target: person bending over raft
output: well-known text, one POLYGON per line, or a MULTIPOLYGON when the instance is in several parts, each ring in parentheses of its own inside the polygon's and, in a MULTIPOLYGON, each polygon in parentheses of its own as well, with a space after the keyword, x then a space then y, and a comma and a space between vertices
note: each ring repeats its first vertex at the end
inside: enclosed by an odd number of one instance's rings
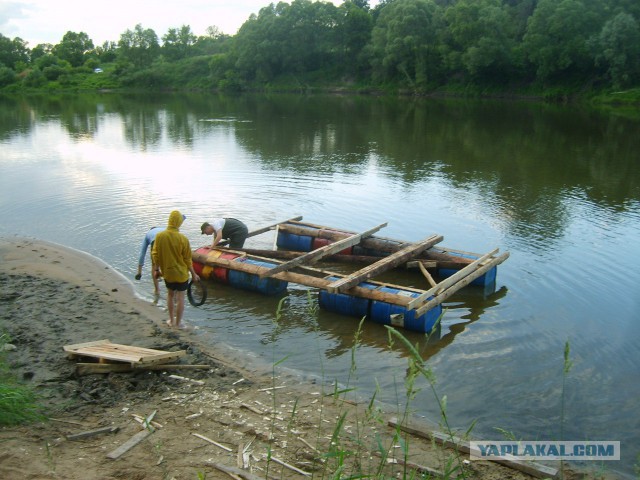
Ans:
POLYGON ((207 235, 213 235, 212 248, 214 247, 224 239, 229 239, 229 247, 232 249, 242 248, 246 239, 248 236, 248 228, 244 223, 234 218, 215 218, 210 222, 204 222, 201 227, 201 233, 207 235))

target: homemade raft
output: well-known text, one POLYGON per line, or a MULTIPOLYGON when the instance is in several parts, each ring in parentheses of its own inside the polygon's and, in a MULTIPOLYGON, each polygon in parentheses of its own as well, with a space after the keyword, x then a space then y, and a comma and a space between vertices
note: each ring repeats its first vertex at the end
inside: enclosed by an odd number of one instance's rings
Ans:
POLYGON ((421 332, 431 332, 441 314, 443 301, 468 284, 482 285, 495 284, 497 266, 508 258, 508 252, 496 257, 497 249, 483 255, 435 246, 444 239, 438 234, 414 243, 375 236, 376 232, 385 227, 385 223, 361 233, 352 232, 301 222, 301 216, 251 232, 250 237, 276 229, 276 250, 210 248, 202 246, 193 252, 193 267, 202 278, 227 284, 234 287, 272 295, 284 292, 290 282, 319 289, 319 303, 322 308, 337 313, 368 319, 378 323, 421 332), (399 266, 419 268, 431 286, 428 290, 377 282, 374 277, 399 266), (347 275, 321 270, 310 266, 321 260, 367 263, 365 267, 347 275), (439 284, 435 282, 433 275, 444 278, 439 284))

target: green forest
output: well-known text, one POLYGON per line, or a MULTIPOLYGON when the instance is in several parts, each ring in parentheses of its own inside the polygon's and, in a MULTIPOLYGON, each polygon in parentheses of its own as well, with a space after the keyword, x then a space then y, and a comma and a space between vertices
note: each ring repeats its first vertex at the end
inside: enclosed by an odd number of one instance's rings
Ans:
POLYGON ((222 34, 213 24, 202 37, 194 35, 189 25, 177 26, 160 35, 139 23, 121 34, 119 38, 96 46, 86 33, 68 31, 57 45, 40 44, 30 49, 24 40, 0 35, 0 91, 9 92, 121 89, 243 91, 348 91, 368 93, 389 92, 422 95, 440 93, 467 95, 531 95, 556 100, 576 96, 617 95, 640 99, 640 2, 636 0, 383 0, 372 8, 367 0, 346 0, 340 5, 322 1, 298 0, 270 4, 248 18, 234 36, 222 34))

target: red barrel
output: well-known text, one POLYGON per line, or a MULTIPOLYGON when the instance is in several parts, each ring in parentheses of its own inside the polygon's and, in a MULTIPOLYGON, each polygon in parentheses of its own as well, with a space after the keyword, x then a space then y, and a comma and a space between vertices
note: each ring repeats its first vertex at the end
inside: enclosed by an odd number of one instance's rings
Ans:
MULTIPOLYGON (((312 251, 330 244, 335 243, 328 239, 318 237, 314 237, 312 244, 312 251)), ((353 251, 353 247, 349 247, 335 254, 342 255, 352 255, 353 251)))

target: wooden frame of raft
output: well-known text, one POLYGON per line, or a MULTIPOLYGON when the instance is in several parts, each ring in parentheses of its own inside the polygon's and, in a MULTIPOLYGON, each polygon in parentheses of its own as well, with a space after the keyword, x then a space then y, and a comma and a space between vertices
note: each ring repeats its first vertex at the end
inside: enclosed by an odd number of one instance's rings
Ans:
MULTIPOLYGON (((311 224, 297 224, 302 217, 298 217, 286 221, 274 224, 250 233, 249 237, 275 229, 283 229, 301 234, 326 238, 334 242, 309 252, 302 252, 287 261, 283 262, 268 256, 269 251, 260 251, 264 256, 253 255, 241 250, 231 251, 245 257, 277 264, 273 267, 269 267, 219 258, 210 258, 204 254, 193 251, 193 261, 213 267, 221 267, 256 275, 262 278, 270 277, 285 281, 325 290, 329 293, 341 293, 357 297, 380 301, 404 307, 408 310, 415 310, 416 315, 420 316, 441 303, 458 291, 506 260, 509 256, 508 252, 496 257, 498 248, 474 260, 465 258, 466 265, 453 275, 439 283, 435 282, 425 267, 425 263, 437 261, 417 258, 444 239, 441 235, 433 235, 419 242, 411 243, 371 236, 384 227, 385 223, 361 233, 342 232, 311 224), (337 253, 349 247, 359 244, 388 249, 389 255, 382 257, 375 257, 374 263, 348 275, 315 269, 309 266, 324 258, 333 257, 337 253), (424 290, 378 282, 370 279, 391 269, 417 259, 422 272, 433 288, 424 290), (418 297, 409 297, 405 295, 381 291, 379 287, 390 287, 417 293, 418 297), (366 281, 377 285, 374 289, 359 287, 359 284, 366 281), (309 226, 318 230, 310 230, 309 226)), ((468 253, 448 249, 442 251, 448 251, 467 254, 468 253)))

